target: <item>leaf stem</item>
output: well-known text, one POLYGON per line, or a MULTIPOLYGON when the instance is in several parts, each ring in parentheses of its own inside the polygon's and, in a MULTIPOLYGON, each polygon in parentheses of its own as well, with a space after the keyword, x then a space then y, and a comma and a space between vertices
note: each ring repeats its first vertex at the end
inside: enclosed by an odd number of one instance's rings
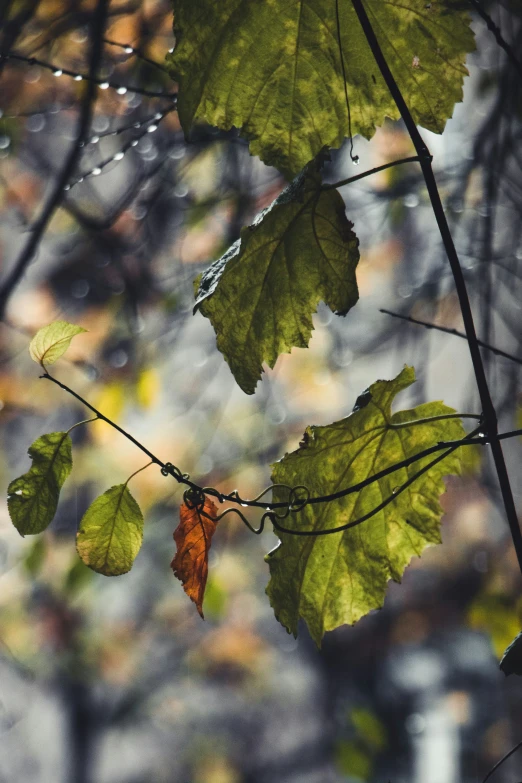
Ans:
POLYGON ((153 460, 151 460, 151 461, 131 474, 128 478, 125 483, 125 486, 127 486, 131 479, 135 476, 149 467, 150 465, 155 464, 153 460))
MULTIPOLYGON (((287 533, 298 536, 323 536, 342 532, 360 525, 381 511, 414 483, 420 477, 452 453, 464 443, 463 441, 457 443, 423 467, 418 471, 380 503, 370 511, 357 519, 337 527, 324 530, 297 530, 284 527, 271 515, 272 524, 277 531, 287 533)), ((467 437, 471 438, 481 430, 479 428, 472 433, 467 437)))
POLYGON ((81 425, 93 422, 98 420, 99 416, 98 415, 92 418, 83 420, 78 422, 73 425, 67 430, 67 434, 68 434, 77 427, 81 425))
POLYGON ((418 155, 392 161, 367 171, 335 183, 322 184, 321 190, 327 190, 339 188, 393 167, 403 164, 408 163, 420 162, 419 156, 418 155))
POLYGON ((522 536, 508 473, 498 435, 498 427, 496 411, 492 401, 478 342, 465 280, 443 207, 432 167, 432 157, 416 126, 415 122, 387 62, 371 24, 362 0, 351 0, 355 11, 379 69, 398 108, 417 153, 434 214, 454 279, 481 402, 487 436, 491 444, 492 452, 507 518, 521 573, 522 573, 522 536))
MULTIPOLYGON (((411 316, 393 312, 386 309, 381 308, 380 312, 399 319, 418 325, 455 336, 467 340, 467 335, 453 328, 445 327, 435 324, 417 319, 411 316)), ((503 357, 522 365, 522 359, 504 351, 481 340, 477 339, 478 344, 483 348, 488 350, 495 354, 503 357)))

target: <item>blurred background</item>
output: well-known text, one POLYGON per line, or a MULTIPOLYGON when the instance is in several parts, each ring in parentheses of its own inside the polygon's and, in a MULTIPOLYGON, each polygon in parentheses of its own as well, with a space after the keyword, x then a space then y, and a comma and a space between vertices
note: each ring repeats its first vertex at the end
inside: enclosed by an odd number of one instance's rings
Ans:
MULTIPOLYGON (((66 428, 85 417, 85 410, 57 388, 40 380, 26 348, 36 329, 60 317, 90 330, 76 339, 55 374, 131 432, 162 459, 172 461, 199 483, 251 497, 269 484, 270 464, 297 446, 307 424, 327 424, 350 413, 357 395, 378 378, 393 378, 407 362, 415 367, 419 382, 399 400, 400 408, 439 398, 463 412, 480 412, 466 341, 380 312, 380 308, 452 329, 463 329, 454 287, 417 165, 400 166, 341 189, 361 243, 360 302, 344 319, 319 306, 310 347, 281 357, 250 398, 240 391, 216 346, 211 324, 199 314, 192 316, 194 278, 237 238, 240 228, 271 202, 285 184, 278 172, 253 159, 238 135, 200 126, 186 144, 173 105, 174 86, 163 66, 165 54, 173 45, 171 7, 165 0, 111 0, 93 112, 71 175, 56 198, 56 188, 82 118, 94 4, 88 0, 5 0, 0 10, 0 307, 0 473, 3 487, 28 469, 27 447, 42 433, 66 428)), ((481 781, 496 761, 522 737, 521 684, 498 671, 498 658, 522 626, 521 580, 487 450, 472 452, 464 478, 447 480, 442 546, 429 549, 407 569, 402 585, 391 584, 383 611, 327 635, 319 652, 303 624, 297 641, 276 622, 264 593, 269 571, 262 557, 277 541, 270 531, 256 538, 232 515, 223 520, 213 541, 203 622, 170 569, 182 490, 153 467, 133 478, 132 489, 145 514, 145 543, 130 574, 112 580, 91 572, 76 558, 74 540, 79 520, 93 498, 146 463, 140 452, 105 424, 101 422, 74 429, 73 473, 64 487, 56 519, 44 535, 23 540, 11 525, 5 502, 0 509, 0 783, 468 783, 481 781)), ((424 133, 464 268, 480 338, 518 357, 520 362, 483 352, 502 431, 521 426, 520 404, 522 232, 522 93, 520 77, 478 15, 473 21, 478 50, 469 57, 464 97, 442 136, 424 133)), ((348 147, 333 152, 324 177, 333 182, 414 152, 401 123, 385 123, 370 142, 354 139, 359 168, 351 163, 348 147)), ((505 0, 485 5, 516 53, 522 51, 521 4, 505 0)), ((516 498, 520 502, 520 444, 512 440, 505 446, 516 498)), ((521 778, 522 750, 496 772, 498 783, 521 778)))

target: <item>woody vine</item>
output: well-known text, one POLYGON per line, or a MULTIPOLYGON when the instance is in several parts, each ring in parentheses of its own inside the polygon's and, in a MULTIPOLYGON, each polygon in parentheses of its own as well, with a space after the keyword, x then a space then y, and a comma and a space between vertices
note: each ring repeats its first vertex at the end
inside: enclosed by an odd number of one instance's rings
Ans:
MULTIPOLYGON (((299 448, 273 465, 272 485, 252 499, 197 484, 178 467, 166 462, 48 371, 83 329, 60 320, 40 330, 31 342, 31 357, 42 366, 42 378, 55 384, 89 408, 95 419, 105 421, 140 449, 163 474, 186 487, 175 539, 178 549, 171 566, 202 615, 210 543, 220 519, 234 512, 254 534, 271 524, 281 543, 267 556, 271 577, 267 592, 277 618, 294 635, 302 617, 318 646, 325 632, 356 620, 383 604, 388 580, 399 581, 409 561, 429 544, 439 543, 443 477, 462 472, 462 449, 477 444, 491 449, 511 536, 522 572, 522 539, 501 443, 522 431, 498 432, 497 416, 488 385, 464 278, 432 169, 432 157, 416 126, 440 132, 461 96, 465 55, 475 47, 468 13, 448 0, 430 3, 413 0, 383 4, 374 0, 301 0, 292 11, 273 3, 225 2, 175 0, 174 9, 175 50, 168 56, 168 66, 178 86, 178 96, 170 95, 187 136, 198 121, 228 129, 234 125, 249 139, 251 152, 293 180, 270 206, 242 231, 241 238, 196 281, 196 309, 213 323, 218 346, 242 390, 253 394, 265 362, 271 369, 280 354, 308 344, 312 329, 311 316, 320 300, 343 317, 357 304, 358 239, 337 189, 393 165, 419 165, 455 284, 481 403, 479 413, 459 413, 436 401, 391 414, 394 397, 416 380, 413 368, 405 367, 394 380, 374 382, 357 400, 351 416, 327 426, 307 428, 299 448), (417 154, 333 184, 322 184, 321 169, 330 149, 358 133, 370 138, 385 116, 402 118, 417 154), (259 528, 249 523, 247 508, 263 509, 259 528), (467 434, 462 421, 476 423, 467 434), (391 39, 386 30, 398 30, 391 39)), ((103 575, 120 575, 130 570, 142 543, 144 520, 128 486, 131 477, 98 497, 84 514, 77 536, 77 552, 87 565, 103 575)), ((69 431, 40 436, 29 449, 33 467, 9 485, 8 504, 12 521, 22 535, 41 533, 53 520, 62 486, 73 467, 69 431)), ((95 23, 102 32, 107 5, 100 0, 95 23)), ((74 159, 60 189, 70 189, 74 159)), ((89 84, 102 86, 92 62, 89 84)), ((503 670, 516 671, 508 654, 503 670)), ((498 28, 489 28, 506 48, 498 28)), ((507 55, 520 67, 508 46, 507 55)))

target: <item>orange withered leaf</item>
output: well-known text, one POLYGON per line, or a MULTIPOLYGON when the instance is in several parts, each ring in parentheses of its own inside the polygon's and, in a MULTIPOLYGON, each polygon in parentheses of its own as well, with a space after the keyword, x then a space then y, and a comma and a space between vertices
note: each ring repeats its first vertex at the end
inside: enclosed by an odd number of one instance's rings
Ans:
POLYGON ((202 510, 208 517, 204 516, 196 506, 192 508, 185 503, 180 506, 180 523, 173 535, 177 548, 176 554, 171 564, 175 575, 181 582, 186 593, 196 605, 200 616, 204 617, 202 607, 208 572, 208 555, 211 544, 211 540, 216 528, 217 508, 213 502, 206 498, 202 510))

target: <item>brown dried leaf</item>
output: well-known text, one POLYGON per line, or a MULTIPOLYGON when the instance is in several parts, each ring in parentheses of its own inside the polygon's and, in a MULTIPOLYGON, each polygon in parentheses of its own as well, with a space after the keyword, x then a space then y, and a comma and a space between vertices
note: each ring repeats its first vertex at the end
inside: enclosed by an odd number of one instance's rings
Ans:
POLYGON ((174 532, 173 536, 177 546, 177 552, 171 564, 175 575, 181 582, 186 593, 195 604, 201 617, 204 617, 202 607, 208 572, 208 555, 211 544, 211 540, 216 528, 217 508, 212 501, 206 498, 202 511, 213 519, 208 518, 202 514, 198 508, 191 508, 184 502, 180 508, 180 523, 174 532))

